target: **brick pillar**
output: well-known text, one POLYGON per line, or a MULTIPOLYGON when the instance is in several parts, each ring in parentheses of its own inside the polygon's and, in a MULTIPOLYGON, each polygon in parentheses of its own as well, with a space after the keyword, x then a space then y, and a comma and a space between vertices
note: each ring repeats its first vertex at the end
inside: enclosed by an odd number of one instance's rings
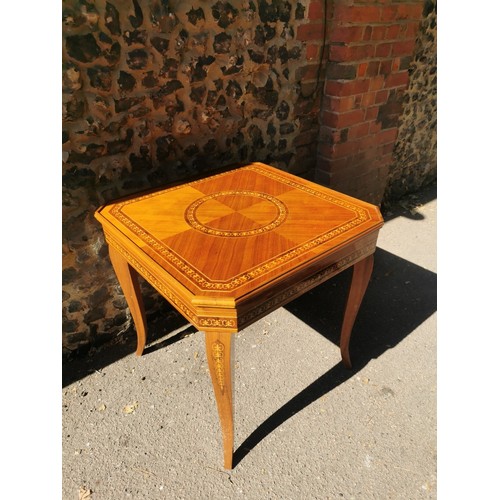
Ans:
POLYGON ((320 120, 316 181, 338 190, 376 204, 380 203, 383 195, 397 133, 398 120, 402 107, 402 101, 408 82, 408 66, 412 59, 417 32, 422 14, 423 2, 387 0, 339 0, 333 4, 333 19, 328 29, 326 75, 320 120))

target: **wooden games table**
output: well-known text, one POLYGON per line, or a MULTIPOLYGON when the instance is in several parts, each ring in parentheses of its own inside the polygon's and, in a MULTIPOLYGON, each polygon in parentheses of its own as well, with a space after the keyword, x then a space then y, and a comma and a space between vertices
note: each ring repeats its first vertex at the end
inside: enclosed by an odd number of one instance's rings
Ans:
POLYGON ((354 266, 341 332, 340 346, 343 363, 350 368, 349 343, 352 328, 372 271, 377 238, 383 220, 377 207, 261 163, 253 163, 243 167, 195 181, 113 202, 99 208, 95 215, 103 227, 113 266, 128 303, 136 327, 138 342, 136 354, 141 355, 146 343, 146 320, 138 280, 138 273, 176 308, 197 329, 205 332, 207 357, 222 429, 225 468, 231 469, 233 456, 233 429, 232 342, 233 334, 349 267, 354 266))

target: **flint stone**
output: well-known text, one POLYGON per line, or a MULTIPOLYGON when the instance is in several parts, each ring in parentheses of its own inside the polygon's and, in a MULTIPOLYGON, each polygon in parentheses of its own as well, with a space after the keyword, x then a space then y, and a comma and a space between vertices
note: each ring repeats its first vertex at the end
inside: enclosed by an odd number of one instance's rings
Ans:
POLYGON ((65 269, 62 271, 62 284, 65 285, 70 283, 75 280, 78 274, 76 269, 74 267, 70 267, 65 269))
POLYGON ((118 84, 121 90, 125 91, 129 91, 133 90, 136 85, 136 81, 134 77, 130 74, 126 72, 122 71, 120 71, 120 75, 118 80, 118 84))
POLYGON ((267 128, 267 133, 270 137, 274 137, 275 136, 277 131, 276 128, 272 122, 269 122, 267 128))
POLYGON ((224 2, 218 1, 212 8, 212 14, 217 23, 220 27, 225 29, 231 24, 235 22, 238 10, 233 7, 229 2, 224 2))
POLYGON ((269 3, 265 0, 259 0, 258 3, 259 15, 262 22, 277 22, 278 20, 284 22, 289 22, 291 15, 291 5, 288 1, 278 0, 271 0, 271 3, 269 3))
POLYGON ((177 51, 181 51, 184 47, 185 46, 189 36, 188 32, 184 29, 182 29, 179 34, 179 35, 176 39, 176 49, 177 51))
MULTIPOLYGON (((105 150, 105 146, 96 144, 88 144, 84 152, 71 151, 68 160, 69 164, 73 162, 77 163, 90 164, 93 160, 102 156, 105 150)), ((78 183, 77 187, 89 186, 94 184, 95 177, 95 173, 91 172, 86 169, 78 169, 75 174, 75 177, 71 180, 78 183)), ((63 184, 65 179, 66 176, 63 176, 63 184)))
POLYGON ((179 64, 179 60, 172 58, 168 58, 164 60, 163 66, 161 70, 161 74, 162 76, 166 76, 170 78, 176 78, 179 64))
POLYGON ((110 69, 106 67, 98 66, 93 66, 95 67, 88 68, 87 71, 91 86, 100 90, 108 91, 111 90, 112 85, 113 81, 113 75, 110 69))
POLYGON ((252 61, 258 64, 260 64, 264 63, 265 59, 265 55, 261 52, 258 52, 251 49, 248 49, 248 53, 252 61))
POLYGON ((90 33, 85 35, 78 35, 68 36, 66 39, 66 49, 69 56, 81 62, 88 63, 92 62, 101 55, 101 50, 96 41, 93 35, 90 33))
POLYGON ((115 112, 120 112, 129 110, 130 108, 139 104, 143 101, 144 101, 145 97, 143 96, 141 97, 133 97, 120 99, 116 99, 114 100, 115 106, 115 112))
POLYGON ((68 312, 70 313, 77 312, 83 310, 83 305, 80 301, 72 300, 69 305, 68 308, 68 312))
POLYGON ((238 83, 238 82, 234 80, 230 80, 227 85, 225 91, 227 96, 232 98, 236 100, 240 98, 243 94, 241 87, 238 83))
POLYGON ((292 133, 295 129, 294 125, 291 123, 282 123, 284 124, 280 124, 280 134, 282 135, 286 135, 292 133))
POLYGON ((64 107, 65 108, 64 119, 66 121, 75 121, 83 117, 86 108, 85 99, 81 98, 74 95, 69 102, 66 103, 64 107))
POLYGON ((81 80, 81 73, 78 67, 71 63, 65 66, 63 77, 63 90, 67 90, 72 91, 80 89, 82 85, 81 80))
POLYGON ((120 153, 125 152, 130 148, 132 139, 134 134, 132 129, 128 129, 126 133, 126 138, 121 140, 112 141, 107 143, 107 153, 111 155, 120 153))
POLYGON ((119 62, 120 61, 121 51, 121 47, 119 43, 118 42, 114 42, 109 50, 105 51, 103 54, 108 63, 113 66, 119 62))
POLYGON ((306 7, 299 2, 298 2, 296 6, 295 15, 295 19, 298 20, 304 19, 305 8, 306 7))
POLYGON ((171 153, 175 152, 175 147, 177 142, 173 135, 169 135, 161 137, 156 139, 157 151, 156 157, 160 162, 164 157, 168 157, 171 153))
POLYGON ((155 37, 151 39, 151 43, 156 50, 164 56, 167 52, 169 45, 169 40, 164 38, 159 37, 155 37))
POLYGON ((65 333, 71 333, 75 331, 78 327, 78 322, 74 320, 64 320, 62 324, 62 332, 65 333))
POLYGON ((202 104, 206 91, 206 87, 204 86, 200 86, 196 87, 192 87, 190 95, 190 99, 196 103, 198 104, 202 104))
POLYGON ((148 61, 148 55, 149 55, 147 51, 143 49, 136 49, 129 52, 127 59, 127 64, 130 69, 143 69, 147 65, 148 61))
POLYGON ((121 34, 120 24, 119 17, 119 12, 113 4, 106 2, 105 15, 105 25, 108 29, 113 35, 117 35, 121 34))
POLYGON ((287 102, 286 101, 282 101, 276 111, 276 115, 279 120, 285 120, 287 119, 289 114, 290 108, 287 102))
POLYGON ((123 37, 127 44, 127 45, 138 44, 145 45, 147 41, 148 37, 147 31, 145 30, 136 30, 132 31, 127 31, 125 32, 123 37))
POLYGON ((142 25, 143 21, 143 13, 138 1, 139 0, 133 0, 134 12, 134 16, 129 16, 129 20, 131 24, 134 28, 137 28, 142 25))
POLYGON ((197 145, 190 144, 187 148, 184 149, 184 153, 189 157, 193 157, 198 155, 200 152, 200 151, 197 145))
POLYGON ((100 32, 99 35, 99 41, 101 41, 103 43, 108 45, 112 45, 113 41, 111 37, 110 37, 106 34, 104 32, 100 32))
POLYGON ((142 80, 142 85, 147 88, 152 88, 158 85, 158 78, 154 76, 153 71, 148 71, 142 80))
POLYGON ((213 46, 215 52, 220 54, 225 53, 229 53, 231 48, 231 43, 232 39, 231 35, 229 35, 223 32, 215 36, 213 46))
POLYGON ((188 20, 191 24, 196 25, 198 21, 205 20, 204 10, 200 6, 198 9, 194 9, 194 7, 192 7, 190 11, 187 14, 188 20))

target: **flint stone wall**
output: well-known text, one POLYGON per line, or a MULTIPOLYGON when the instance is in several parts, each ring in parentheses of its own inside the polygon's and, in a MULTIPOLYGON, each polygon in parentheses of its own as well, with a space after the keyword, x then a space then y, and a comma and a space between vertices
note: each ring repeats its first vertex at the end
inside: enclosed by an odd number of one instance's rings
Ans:
MULTIPOLYGON (((308 23, 309 6, 318 7, 317 2, 276 0, 194 2, 158 0, 64 0, 62 13, 63 51, 63 347, 64 358, 105 342, 129 328, 131 318, 110 264, 102 231, 92 214, 101 204, 131 193, 189 178, 238 162, 261 161, 300 175, 311 177, 315 162, 320 94, 323 86, 317 66, 322 53, 297 38, 299 27, 308 23)), ((169 305, 152 289, 143 283, 147 313, 169 305)))
POLYGON ((400 198, 406 194, 415 191, 436 180, 437 176, 437 0, 426 0, 423 11, 423 17, 417 37, 415 50, 413 59, 409 66, 409 84, 403 99, 403 109, 399 119, 398 128, 398 134, 393 153, 393 162, 390 169, 383 201, 388 201, 400 198))

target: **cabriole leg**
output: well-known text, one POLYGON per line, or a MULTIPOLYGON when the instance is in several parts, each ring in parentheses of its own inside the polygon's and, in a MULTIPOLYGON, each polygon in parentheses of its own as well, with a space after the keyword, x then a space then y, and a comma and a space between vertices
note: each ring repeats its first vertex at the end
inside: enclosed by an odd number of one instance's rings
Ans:
POLYGON ((341 356, 344 364, 347 368, 352 368, 349 352, 349 343, 353 326, 360 306, 373 270, 374 256, 372 254, 357 263, 353 266, 353 271, 352 280, 346 305, 342 327, 340 341, 341 356))
POLYGON ((138 278, 138 274, 133 267, 131 267, 122 255, 116 250, 109 245, 109 253, 112 264, 130 310, 135 326, 137 334, 137 344, 136 355, 141 356, 145 347, 147 334, 147 327, 143 303, 138 278))
POLYGON ((233 404, 232 381, 233 364, 232 355, 232 334, 228 333, 222 333, 206 332, 205 336, 206 340, 206 348, 207 358, 221 425, 224 457, 224 467, 227 469, 232 469, 234 439, 233 420, 233 404))

